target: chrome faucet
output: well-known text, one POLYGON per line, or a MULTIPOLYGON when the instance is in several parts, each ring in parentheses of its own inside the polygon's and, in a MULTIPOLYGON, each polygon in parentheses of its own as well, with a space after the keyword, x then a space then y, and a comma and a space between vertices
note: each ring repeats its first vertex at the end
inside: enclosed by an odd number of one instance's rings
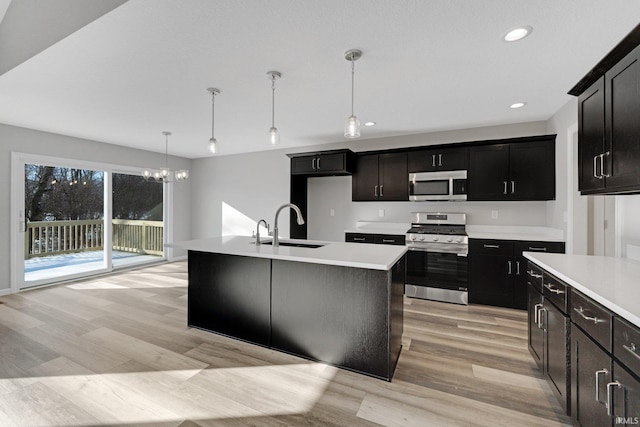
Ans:
POLYGON ((296 212, 298 225, 304 225, 304 220, 302 214, 299 208, 294 204, 288 203, 290 204, 285 204, 279 207, 275 215, 273 233, 273 247, 279 247, 278 228, 278 217, 282 209, 289 207, 293 209, 296 212))
POLYGON ((263 223, 268 232, 269 230, 269 225, 264 219, 260 219, 257 224, 255 236, 256 238, 255 245, 258 246, 261 244, 260 239, 260 231, 259 233, 260 224, 263 223))

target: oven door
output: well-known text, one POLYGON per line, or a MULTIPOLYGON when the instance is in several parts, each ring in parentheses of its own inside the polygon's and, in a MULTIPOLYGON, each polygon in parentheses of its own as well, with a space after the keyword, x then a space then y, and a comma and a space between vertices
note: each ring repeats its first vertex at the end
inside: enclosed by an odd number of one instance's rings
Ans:
POLYGON ((407 253, 406 281, 405 292, 407 296, 463 304, 467 304, 468 263, 466 254, 435 252, 422 249, 410 250, 407 253))

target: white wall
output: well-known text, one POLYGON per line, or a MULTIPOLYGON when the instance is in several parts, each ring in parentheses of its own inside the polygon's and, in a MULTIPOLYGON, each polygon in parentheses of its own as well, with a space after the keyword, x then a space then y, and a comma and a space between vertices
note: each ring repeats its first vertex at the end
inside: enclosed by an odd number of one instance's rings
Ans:
MULTIPOLYGON (((97 162, 134 167, 151 167, 164 164, 164 154, 156 153, 88 140, 0 124, 0 200, 6 201, 0 207, 0 246, 0 292, 10 288, 10 207, 8 202, 11 200, 10 183, 11 153, 18 152, 63 158, 97 162)), ((191 204, 191 182, 187 181, 178 185, 174 193, 174 241, 190 239, 191 231, 189 208, 191 204)), ((169 162, 172 168, 191 169, 191 160, 170 156, 169 162)), ((174 251, 173 257, 185 255, 183 251, 174 251)))
POLYGON ((619 236, 620 240, 621 256, 634 259, 640 261, 640 195, 623 195, 618 197, 617 207, 619 210, 617 218, 620 223, 619 228, 621 235, 619 236))
MULTIPOLYGON (((271 224, 277 207, 290 200, 290 161, 285 153, 333 149, 346 147, 356 152, 383 149, 546 134, 547 130, 546 122, 527 123, 396 137, 358 140, 320 146, 265 151, 257 153, 214 157, 195 160, 192 167, 193 189, 193 205, 192 212, 193 238, 232 234, 250 235, 256 221, 264 217, 271 224)), ((469 213, 468 224, 546 226, 547 222, 547 202, 351 202, 351 176, 313 178, 308 179, 308 238, 323 240, 344 240, 344 229, 353 228, 357 220, 366 220, 390 222, 409 222, 409 212, 431 210, 469 213), (499 220, 491 220, 491 210, 499 210, 499 220), (385 217, 378 217, 380 208, 385 210, 385 217), (336 216, 329 216, 329 209, 334 209, 336 216)), ((288 212, 284 212, 279 222, 281 236, 288 236, 288 212)))

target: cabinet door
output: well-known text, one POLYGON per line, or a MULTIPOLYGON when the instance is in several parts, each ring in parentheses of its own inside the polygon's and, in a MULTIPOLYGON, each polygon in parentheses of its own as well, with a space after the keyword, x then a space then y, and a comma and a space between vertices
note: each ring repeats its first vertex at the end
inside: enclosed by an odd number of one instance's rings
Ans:
POLYGON ((505 307, 509 306, 512 300, 513 293, 511 275, 508 274, 510 262, 513 269, 513 264, 512 257, 480 254, 469 254, 469 303, 482 304, 505 307))
POLYGON ((468 200, 509 200, 509 144, 496 144, 487 146, 471 147, 469 151, 468 190, 468 200))
MULTIPOLYGON (((358 155, 356 159, 356 172, 352 178, 352 201, 371 201, 378 200, 379 191, 378 176, 378 155, 358 155)), ((408 180, 408 175, 404 178, 408 180)))
POLYGON ((511 200, 555 200, 555 140, 550 140, 510 144, 510 179, 508 185, 508 190, 511 200))
POLYGON ((597 81, 578 98, 578 146, 579 168, 579 190, 582 192, 593 192, 604 187, 604 181, 597 177, 600 173, 599 165, 597 156, 604 152, 605 134, 605 93, 604 76, 597 81))
POLYGON ((612 425, 612 420, 607 414, 607 410, 605 406, 606 394, 606 384, 611 381, 611 357, 586 336, 579 328, 572 325, 571 337, 571 398, 572 402, 571 409, 574 424, 583 427, 603 427, 612 425), (598 377, 599 388, 596 393, 596 376, 598 377), (596 394, 600 400, 596 400, 596 394))
POLYGON ((379 200, 390 201, 409 201, 408 190, 407 153, 390 153, 379 155, 379 200))
POLYGON ((315 172, 316 156, 303 156, 301 157, 293 157, 291 160, 291 174, 311 174, 315 172))
POLYGON ((605 74, 606 112, 606 134, 607 138, 606 151, 609 155, 605 156, 605 185, 608 190, 622 190, 632 188, 639 189, 640 185, 640 45, 605 74))
POLYGON ((315 165, 317 173, 323 173, 340 172, 345 170, 345 162, 346 158, 345 154, 339 153, 341 154, 324 154, 317 156, 315 165))
POLYGON ((529 351, 537 364, 541 371, 544 371, 543 366, 544 334, 544 330, 538 325, 541 324, 538 316, 543 304, 542 295, 531 286, 528 286, 528 327, 529 351))
POLYGON ((444 147, 436 149, 422 150, 410 152, 408 161, 409 173, 418 172, 441 171, 458 170, 466 170, 468 153, 467 148, 459 147, 454 147, 450 148, 444 147))
POLYGON ((568 335, 568 318, 557 308, 545 299, 542 313, 545 332, 544 354, 545 356, 545 372, 552 386, 552 390, 567 413, 569 403, 567 399, 569 395, 569 373, 567 369, 567 358, 569 346, 567 341, 568 335))
POLYGON ((613 400, 613 409, 612 413, 615 425, 630 424, 640 424, 640 381, 629 373, 626 369, 622 368, 618 363, 614 362, 614 381, 617 381, 620 386, 610 388, 613 400))

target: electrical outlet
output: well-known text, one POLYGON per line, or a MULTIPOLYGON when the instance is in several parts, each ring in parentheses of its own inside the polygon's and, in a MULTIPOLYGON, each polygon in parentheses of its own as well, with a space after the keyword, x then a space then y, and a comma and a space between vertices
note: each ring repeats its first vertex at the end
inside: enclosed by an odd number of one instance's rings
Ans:
POLYGON ((384 217, 385 215, 385 210, 383 209, 379 209, 379 217, 384 217))
POLYGON ((335 216, 335 209, 331 208, 329 211, 330 216, 333 217, 335 216))
POLYGON ((499 216, 499 212, 496 210, 492 210, 491 213, 491 218, 495 220, 496 218, 497 220, 499 216))

